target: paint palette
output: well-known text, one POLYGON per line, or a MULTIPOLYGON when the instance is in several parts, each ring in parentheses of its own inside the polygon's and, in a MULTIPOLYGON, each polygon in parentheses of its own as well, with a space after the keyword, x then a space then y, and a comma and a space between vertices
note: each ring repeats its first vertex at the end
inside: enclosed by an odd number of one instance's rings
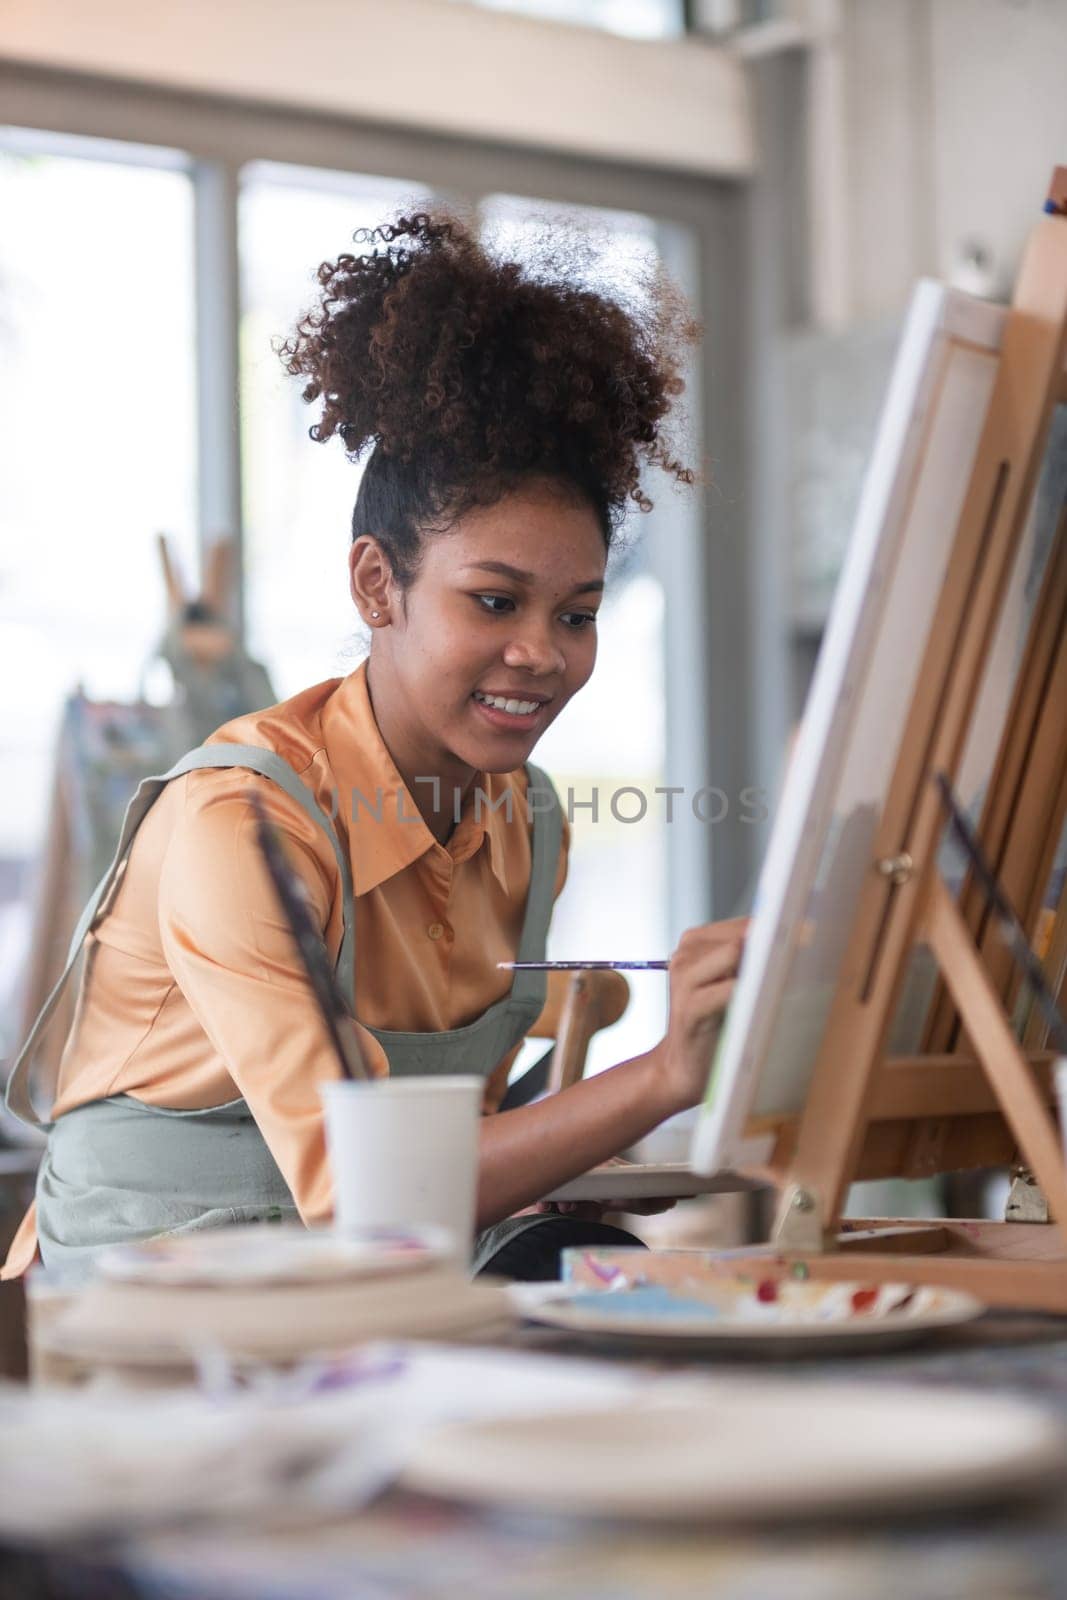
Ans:
POLYGON ((369 1230, 353 1235, 295 1225, 267 1223, 160 1236, 139 1242, 114 1246, 99 1253, 97 1271, 109 1280, 158 1286, 251 1287, 262 1285, 325 1283, 407 1273, 433 1266, 448 1256, 449 1236, 445 1230, 426 1228, 414 1230, 369 1230))
POLYGON ((597 1288, 573 1281, 557 1298, 548 1297, 527 1311, 528 1319, 608 1345, 683 1348, 688 1352, 763 1354, 775 1356, 809 1353, 836 1354, 910 1342, 930 1332, 969 1321, 982 1314, 983 1305, 969 1294, 937 1287, 884 1283, 800 1281, 786 1278, 704 1274, 673 1284, 645 1281, 638 1266, 629 1273, 608 1269, 597 1288))

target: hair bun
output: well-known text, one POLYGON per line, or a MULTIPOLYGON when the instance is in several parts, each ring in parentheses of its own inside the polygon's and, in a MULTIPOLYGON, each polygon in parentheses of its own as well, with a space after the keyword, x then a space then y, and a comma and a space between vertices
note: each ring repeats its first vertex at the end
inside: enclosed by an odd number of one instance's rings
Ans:
MULTIPOLYGON (((554 272, 546 274, 493 254, 457 215, 443 212, 413 212, 353 236, 366 252, 342 255, 317 270, 321 296, 280 349, 288 373, 304 378, 303 399, 322 408, 309 436, 321 443, 337 434, 353 459, 373 444, 397 463, 414 464, 440 507, 466 497, 479 498, 520 475, 540 472, 571 478, 602 501, 614 525, 630 501, 649 509, 640 481, 642 465, 656 465, 680 481, 693 482, 693 472, 678 461, 662 429, 673 400, 682 391, 681 359, 700 331, 678 291, 657 278, 643 307, 629 306, 582 283, 579 272, 569 272, 567 243, 554 251, 554 272)), ((582 250, 577 242, 570 255, 580 266, 582 250)))

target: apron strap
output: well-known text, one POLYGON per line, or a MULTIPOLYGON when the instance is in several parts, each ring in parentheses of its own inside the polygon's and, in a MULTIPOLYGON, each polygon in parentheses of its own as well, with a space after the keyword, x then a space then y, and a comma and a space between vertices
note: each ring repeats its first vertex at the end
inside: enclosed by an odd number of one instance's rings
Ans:
MULTIPOLYGON (((528 778, 527 805, 533 820, 531 871, 524 918, 516 959, 522 962, 543 959, 546 937, 552 914, 562 832, 562 812, 558 796, 550 779, 541 769, 528 762, 526 769, 528 778)), ((543 1006, 547 985, 545 972, 519 971, 514 974, 511 996, 516 999, 537 998, 543 1006)))
POLYGON ((71 938, 65 967, 45 1002, 17 1056, 8 1079, 5 1101, 8 1111, 28 1125, 43 1129, 50 1126, 37 1115, 30 1093, 30 1072, 37 1045, 53 1016, 87 936, 100 916, 106 914, 111 894, 140 825, 168 782, 193 770, 246 767, 275 782, 324 830, 332 845, 339 870, 344 900, 344 932, 337 962, 337 976, 350 1010, 354 1012, 354 901, 350 864, 328 817, 288 763, 275 752, 263 748, 233 744, 204 745, 184 755, 166 774, 143 778, 126 810, 114 858, 90 896, 71 938))
POLYGON ((330 819, 289 763, 275 752, 258 747, 220 744, 201 747, 177 765, 182 770, 190 770, 184 763, 197 767, 246 767, 276 782, 325 833, 332 847, 338 869, 343 898, 343 934, 335 969, 335 974, 350 1014, 355 1015, 355 916, 353 883, 350 862, 330 819))

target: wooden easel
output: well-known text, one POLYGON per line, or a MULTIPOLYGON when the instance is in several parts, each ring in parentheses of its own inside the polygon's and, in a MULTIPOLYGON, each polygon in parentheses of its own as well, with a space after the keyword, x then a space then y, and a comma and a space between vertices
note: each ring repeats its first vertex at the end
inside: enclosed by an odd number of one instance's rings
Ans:
MULTIPOLYGON (((1019 1043, 1009 1021, 1018 979, 995 936, 980 889, 969 881, 957 903, 937 871, 936 854, 945 818, 930 774, 941 769, 954 778, 965 744, 1005 590, 1030 506, 1054 405, 1067 400, 1067 167, 1056 170, 1050 198, 1058 212, 1039 221, 1028 245, 1004 335, 996 381, 899 756, 805 1109, 793 1124, 779 1127, 771 1167, 780 1192, 772 1245, 759 1252, 763 1269, 866 1281, 882 1279, 966 1288, 988 1304, 1067 1312, 1067 1163, 1052 1107, 1051 1057, 1034 1022, 1019 1043), (853 1179, 920 1175, 1013 1162, 1028 1169, 1046 1202, 1052 1222, 840 1222, 844 1197, 853 1179), (887 1059, 883 1050, 912 951, 919 940, 929 945, 942 975, 920 1056, 887 1059)), ((987 853, 1029 931, 1035 928, 1067 809, 1067 517, 1057 529, 979 828, 987 853)), ((1051 946, 1067 948, 1067 895, 1059 907, 1051 946)))
MULTIPOLYGON (((88 831, 78 820, 81 797, 71 792, 68 764, 61 752, 56 759, 41 873, 20 1008, 19 1038, 25 1038, 64 966, 69 940, 82 906, 114 848, 115 839, 102 836, 103 859, 93 861, 92 852, 79 854, 76 841, 88 831)), ((235 551, 232 539, 216 538, 209 551, 203 588, 198 592, 186 588, 165 535, 158 534, 157 545, 166 599, 165 638, 173 638, 197 672, 207 677, 233 654, 238 643, 232 625, 235 551)), ((37 1051, 38 1081, 56 1086, 64 1044, 73 1022, 77 988, 70 984, 37 1051)), ((113 705, 114 716, 139 707, 138 715, 146 724, 161 713, 139 701, 113 705)), ((130 795, 148 769, 131 764, 128 775, 130 795)), ((261 705, 276 698, 264 674, 261 705)), ((164 767, 177 757, 164 750, 158 753, 164 767)), ((5 1124, 21 1143, 25 1134, 5 1124)), ((115 838, 121 819, 121 809, 115 817, 115 838)))

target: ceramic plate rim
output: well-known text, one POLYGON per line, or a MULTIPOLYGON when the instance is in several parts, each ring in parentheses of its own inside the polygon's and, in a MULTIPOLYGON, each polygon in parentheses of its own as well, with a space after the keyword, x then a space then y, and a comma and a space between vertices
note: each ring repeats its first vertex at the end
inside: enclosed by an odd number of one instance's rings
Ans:
MULTIPOLYGON (((631 1485, 613 1485, 615 1504, 574 1503, 567 1488, 554 1493, 550 1482, 541 1481, 535 1489, 496 1475, 480 1482, 454 1465, 457 1444, 466 1458, 471 1443, 478 1444, 480 1435, 545 1423, 546 1418, 516 1417, 445 1423, 427 1438, 423 1457, 416 1453, 402 1468, 399 1486, 461 1503, 483 1502, 493 1507, 536 1506, 542 1512, 583 1517, 636 1518, 641 1521, 667 1524, 712 1519, 751 1525, 794 1522, 801 1518, 869 1515, 874 1492, 881 1512, 898 1516, 918 1503, 948 1508, 979 1502, 995 1494, 1010 1502, 1061 1472, 1067 1459, 1067 1437, 1062 1426, 1021 1397, 1001 1394, 992 1397, 1018 1432, 997 1454, 970 1461, 951 1473, 920 1468, 915 1481, 894 1467, 873 1492, 868 1481, 844 1479, 831 1487, 825 1481, 797 1482, 792 1500, 761 1505, 752 1493, 732 1496, 719 1485, 710 1495, 695 1475, 692 1493, 680 1496, 674 1483, 669 1504, 658 1504, 647 1494, 647 1478, 634 1493, 631 1485), (437 1452, 445 1448, 445 1467, 437 1452)), ((966 1403, 967 1391, 941 1386, 825 1380, 819 1385, 840 1403, 856 1390, 890 1404, 899 1390, 928 1405, 966 1403)), ((556 1421, 581 1425, 585 1412, 560 1413, 556 1421)), ((776 1386, 798 1391, 800 1387, 783 1380, 776 1386)), ((714 1420, 715 1399, 704 1402, 714 1420)), ((630 1421, 636 1420, 642 1407, 629 1411, 630 1421)), ((594 1422, 604 1413, 589 1412, 587 1417, 594 1422)))
MULTIPOLYGON (((521 1313, 527 1319, 562 1331, 612 1337, 671 1339, 688 1342, 709 1340, 786 1342, 807 1339, 820 1341, 854 1337, 874 1338, 962 1325, 983 1315, 987 1308, 977 1297, 966 1291, 931 1285, 910 1286, 889 1281, 878 1288, 936 1288, 940 1294, 949 1297, 947 1305, 912 1317, 891 1312, 878 1317, 858 1317, 831 1322, 792 1321, 788 1322, 731 1321, 678 1316, 657 1318, 654 1313, 647 1316, 601 1317, 589 1306, 574 1307, 572 1295, 549 1298, 521 1313)), ((611 1302, 611 1291, 602 1291, 602 1299, 611 1302)))
MULTIPOLYGON (((396 1237, 412 1239, 411 1246, 374 1257, 374 1238, 293 1227, 279 1242, 285 1248, 308 1252, 305 1264, 293 1261, 228 1275, 222 1259, 217 1266, 194 1260, 168 1259, 163 1252, 177 1241, 168 1236, 111 1245, 100 1252, 94 1264, 97 1274, 108 1282, 157 1288, 180 1287, 243 1289, 261 1285, 320 1284, 332 1281, 367 1279, 424 1270, 441 1262, 448 1253, 449 1239, 446 1231, 434 1228, 399 1230, 396 1237), (316 1266, 314 1253, 318 1245, 327 1256, 316 1266), (160 1259, 152 1260, 151 1248, 158 1244, 160 1259)), ((220 1257, 236 1246, 235 1235, 246 1235, 258 1242, 271 1237, 275 1224, 247 1224, 217 1230, 219 1237, 226 1236, 226 1245, 218 1244, 220 1257)), ((199 1233, 184 1236, 202 1246, 206 1242, 199 1233)))

